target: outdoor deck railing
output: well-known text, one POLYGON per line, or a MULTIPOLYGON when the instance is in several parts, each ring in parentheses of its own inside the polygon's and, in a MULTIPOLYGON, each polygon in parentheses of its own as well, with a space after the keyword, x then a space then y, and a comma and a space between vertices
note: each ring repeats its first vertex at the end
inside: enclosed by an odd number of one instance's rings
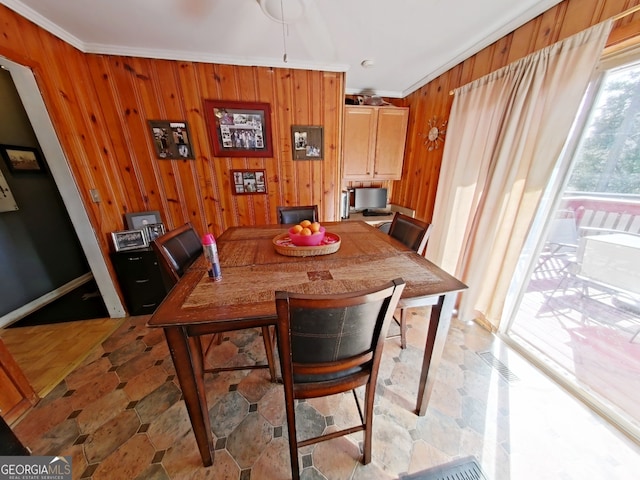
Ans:
POLYGON ((581 194, 575 193, 562 199, 561 210, 573 212, 578 228, 603 229, 640 234, 640 196, 636 195, 630 196, 602 196, 595 194, 581 194))

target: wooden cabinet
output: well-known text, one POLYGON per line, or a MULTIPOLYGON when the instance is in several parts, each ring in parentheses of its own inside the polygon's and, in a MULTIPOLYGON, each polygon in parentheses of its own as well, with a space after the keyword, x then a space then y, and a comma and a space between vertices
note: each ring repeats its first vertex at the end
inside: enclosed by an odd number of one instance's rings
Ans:
POLYGON ((110 255, 130 315, 152 314, 165 297, 167 292, 163 282, 161 271, 155 254, 151 249, 114 252, 110 255))
POLYGON ((12 356, 3 343, 2 339, 0 339, 0 386, 0 414, 9 426, 20 418, 23 413, 36 404, 39 399, 36 393, 31 386, 28 380, 12 356))
POLYGON ((344 132, 343 143, 343 159, 344 169, 343 176, 345 180, 396 180, 401 179, 409 112, 409 108, 365 106, 345 106, 344 132))

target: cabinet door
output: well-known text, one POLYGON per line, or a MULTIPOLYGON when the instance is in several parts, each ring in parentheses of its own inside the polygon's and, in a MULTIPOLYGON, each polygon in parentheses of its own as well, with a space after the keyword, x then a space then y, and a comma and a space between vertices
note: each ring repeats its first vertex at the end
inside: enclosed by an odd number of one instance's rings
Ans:
POLYGON ((401 179, 408 122, 409 108, 381 108, 378 110, 376 148, 375 149, 375 162, 373 175, 374 179, 389 180, 401 179))
POLYGON ((346 180, 353 180, 370 179, 373 175, 373 156, 375 152, 376 116, 376 109, 373 107, 356 106, 358 107, 345 107, 343 146, 343 160, 344 170, 343 175, 346 180))

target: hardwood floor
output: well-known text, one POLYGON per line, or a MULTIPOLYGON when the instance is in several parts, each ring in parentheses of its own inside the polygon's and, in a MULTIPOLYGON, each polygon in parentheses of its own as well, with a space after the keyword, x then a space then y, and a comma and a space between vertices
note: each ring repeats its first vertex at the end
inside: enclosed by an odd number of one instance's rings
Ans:
POLYGON ((44 397, 54 388, 73 370, 82 363, 92 350, 99 345, 119 327, 124 319, 115 319, 105 318, 37 326, 20 327, 0 330, 0 335, 7 348, 18 364, 40 398, 44 397))

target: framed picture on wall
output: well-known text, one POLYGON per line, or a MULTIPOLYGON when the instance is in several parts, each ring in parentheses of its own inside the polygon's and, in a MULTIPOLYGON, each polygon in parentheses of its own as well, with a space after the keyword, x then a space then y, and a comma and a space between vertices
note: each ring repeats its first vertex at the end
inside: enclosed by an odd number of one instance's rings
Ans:
POLYGON ((233 183, 233 192, 235 195, 246 194, 266 194, 267 190, 265 170, 231 170, 231 176, 233 183))
POLYGON ((37 148, 8 145, 0 145, 0 150, 11 173, 39 173, 44 171, 43 163, 37 148))
POLYGON ((195 159, 190 140, 190 134, 187 123, 182 121, 148 120, 150 128, 153 142, 157 157, 163 159, 195 159))
POLYGON ((162 222, 159 211, 147 211, 143 212, 134 212, 125 214, 125 220, 127 228, 131 230, 143 229, 147 226, 152 225, 161 224, 162 222))
POLYGON ((206 120, 215 157, 273 157, 273 150, 271 139, 270 114, 270 106, 266 103, 210 100, 205 100, 204 104, 206 120))
POLYGON ((156 223, 154 224, 146 224, 143 229, 144 229, 149 244, 156 239, 161 236, 165 234, 165 229, 164 224, 160 223, 156 223))
POLYGON ((322 160, 324 152, 323 139, 323 126, 304 126, 294 125, 291 127, 292 143, 292 152, 294 160, 322 160))

